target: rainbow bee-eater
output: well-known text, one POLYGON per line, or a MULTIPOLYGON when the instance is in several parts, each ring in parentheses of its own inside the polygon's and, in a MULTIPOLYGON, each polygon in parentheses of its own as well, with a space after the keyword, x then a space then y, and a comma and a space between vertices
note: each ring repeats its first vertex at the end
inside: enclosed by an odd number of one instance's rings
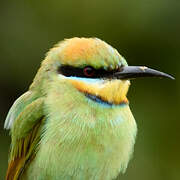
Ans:
POLYGON ((129 161, 132 155, 137 129, 136 123, 129 107, 129 102, 126 96, 130 85, 130 79, 134 79, 140 77, 167 77, 173 79, 173 77, 167 74, 142 66, 129 66, 124 58, 113 47, 101 40, 96 38, 73 38, 62 41, 50 49, 27 92, 18 98, 12 106, 7 116, 4 127, 10 130, 12 140, 10 150, 9 160, 6 180, 92 180, 110 180, 116 178, 120 172, 125 172, 129 161))

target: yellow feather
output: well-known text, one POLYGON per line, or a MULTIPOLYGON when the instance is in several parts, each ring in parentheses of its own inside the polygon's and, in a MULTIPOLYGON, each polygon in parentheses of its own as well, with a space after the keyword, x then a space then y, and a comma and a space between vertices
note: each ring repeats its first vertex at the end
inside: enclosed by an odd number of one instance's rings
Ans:
POLYGON ((80 91, 83 92, 100 97, 101 99, 110 103, 116 104, 127 103, 128 103, 127 97, 126 97, 130 83, 130 82, 126 80, 126 81, 117 80, 107 81, 103 83, 99 84, 101 83, 92 84, 76 80, 70 80, 72 79, 68 80, 80 91))

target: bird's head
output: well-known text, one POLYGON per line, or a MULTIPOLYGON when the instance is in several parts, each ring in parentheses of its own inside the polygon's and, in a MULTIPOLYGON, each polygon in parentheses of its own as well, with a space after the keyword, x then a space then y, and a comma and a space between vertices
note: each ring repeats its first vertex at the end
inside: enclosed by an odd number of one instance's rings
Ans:
POLYGON ((119 105, 120 104, 129 103, 126 97, 128 90, 130 84, 129 79, 140 77, 167 77, 173 79, 173 77, 169 75, 146 67, 140 66, 128 66, 126 61, 118 52, 118 51, 108 44, 101 40, 96 38, 71 38, 63 41, 59 43, 53 48, 49 51, 46 58, 42 63, 42 65, 31 87, 32 88, 37 88, 37 83, 42 87, 39 82, 46 86, 47 81, 43 81, 45 80, 52 81, 56 79, 60 80, 64 83, 71 84, 73 88, 83 94, 88 98, 97 102, 104 103, 119 105))

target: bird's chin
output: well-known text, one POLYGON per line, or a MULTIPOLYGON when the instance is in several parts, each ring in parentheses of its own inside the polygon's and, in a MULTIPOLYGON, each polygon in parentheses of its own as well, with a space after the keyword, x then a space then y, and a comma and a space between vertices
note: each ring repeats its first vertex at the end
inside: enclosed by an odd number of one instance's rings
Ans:
POLYGON ((130 83, 128 80, 116 80, 118 79, 110 80, 106 80, 85 78, 68 78, 69 82, 79 91, 85 94, 85 96, 89 99, 94 101, 95 102, 110 105, 115 105, 128 104, 128 101, 126 96, 127 94, 130 83))

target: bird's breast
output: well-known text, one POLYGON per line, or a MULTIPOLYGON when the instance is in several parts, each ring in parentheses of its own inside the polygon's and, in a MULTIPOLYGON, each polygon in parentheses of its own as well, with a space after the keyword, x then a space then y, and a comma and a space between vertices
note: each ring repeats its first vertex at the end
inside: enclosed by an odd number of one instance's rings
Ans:
POLYGON ((29 176, 33 178, 33 175, 37 175, 40 170, 41 172, 41 179, 47 177, 57 179, 65 179, 69 180, 72 179, 79 180, 84 179, 93 180, 97 180, 101 179, 105 180, 109 180, 117 176, 119 172, 125 171, 128 162, 132 153, 135 140, 136 130, 136 124, 128 105, 107 107, 99 105, 98 103, 88 101, 86 97, 80 92, 65 83, 59 84, 51 84, 45 103, 46 122, 43 133, 42 139, 37 154, 28 171, 29 176))

